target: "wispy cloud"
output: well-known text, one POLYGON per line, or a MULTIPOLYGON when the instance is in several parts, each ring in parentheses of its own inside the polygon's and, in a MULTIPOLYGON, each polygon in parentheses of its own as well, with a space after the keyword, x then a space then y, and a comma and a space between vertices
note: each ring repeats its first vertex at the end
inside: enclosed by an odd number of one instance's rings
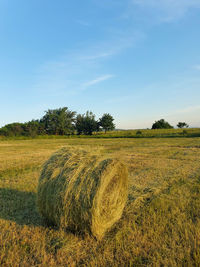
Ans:
POLYGON ((115 76, 112 74, 108 74, 100 75, 104 70, 104 66, 108 60, 112 60, 112 58, 116 56, 126 49, 132 46, 137 42, 145 37, 137 31, 131 35, 119 36, 108 41, 96 43, 87 47, 81 47, 68 52, 62 55, 58 58, 56 60, 48 61, 41 65, 36 74, 35 83, 32 87, 32 89, 52 95, 69 95, 76 94, 86 89, 91 86, 104 81, 110 79, 115 76), (97 77, 95 79, 92 77, 97 77))
POLYGON ((193 66, 194 69, 199 70, 200 70, 200 64, 198 65, 193 66))
POLYGON ((195 111, 200 111, 200 105, 196 105, 198 106, 189 106, 185 108, 178 110, 175 111, 174 114, 188 113, 197 112, 195 111))
POLYGON ((200 8, 200 1, 198 0, 130 0, 133 5, 141 8, 148 12, 149 11, 151 15, 154 15, 154 19, 156 19, 165 22, 170 22, 179 19, 185 15, 190 9, 195 8, 200 8), (157 13, 152 14, 151 11, 155 11, 157 13))
POLYGON ((137 41, 145 40, 146 36, 143 32, 136 30, 135 31, 131 30, 126 33, 122 33, 121 31, 116 31, 112 29, 111 34, 115 35, 116 36, 105 42, 101 42, 89 48, 89 51, 82 51, 81 55, 78 57, 82 60, 94 61, 103 60, 110 58, 133 46, 139 42, 137 41))
POLYGON ((99 52, 96 54, 86 55, 84 57, 83 55, 81 59, 86 60, 94 60, 103 59, 111 56, 115 54, 115 50, 113 49, 109 50, 111 51, 103 52, 99 52))
POLYGON ((200 5, 200 1, 198 0, 158 0, 131 0, 133 3, 144 6, 162 7, 165 8, 178 7, 186 9, 192 7, 198 7, 200 5))
POLYGON ((82 89, 86 89, 91 86, 94 85, 95 85, 102 82, 112 78, 115 76, 113 75, 108 74, 106 75, 105 75, 98 77, 95 79, 91 80, 87 82, 82 85, 82 89))
POLYGON ((82 26, 86 26, 86 27, 90 26, 90 23, 84 20, 79 19, 78 18, 75 22, 81 25, 82 26))
POLYGON ((199 126, 200 109, 200 105, 192 105, 181 109, 175 110, 174 111, 167 114, 167 112, 164 117, 168 120, 170 120, 170 124, 171 122, 174 126, 175 125, 179 122, 177 121, 186 121, 190 126, 191 127, 195 127, 199 126))

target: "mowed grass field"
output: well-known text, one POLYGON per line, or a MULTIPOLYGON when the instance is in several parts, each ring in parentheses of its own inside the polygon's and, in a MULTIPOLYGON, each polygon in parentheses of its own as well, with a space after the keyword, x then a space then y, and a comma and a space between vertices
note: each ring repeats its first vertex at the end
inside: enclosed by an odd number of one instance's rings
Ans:
POLYGON ((143 138, 133 139, 129 138, 105 139, 92 139, 88 138, 15 140, 8 140, 0 141, 0 266, 200 266, 200 138, 186 138, 143 138), (65 146, 82 147, 91 150, 99 149, 102 153, 115 154, 123 158, 128 167, 129 173, 129 191, 128 200, 122 217, 106 235, 104 239, 100 242, 89 236, 80 236, 54 228, 47 227, 38 214, 36 206, 36 195, 38 179, 43 164, 53 152, 65 146))

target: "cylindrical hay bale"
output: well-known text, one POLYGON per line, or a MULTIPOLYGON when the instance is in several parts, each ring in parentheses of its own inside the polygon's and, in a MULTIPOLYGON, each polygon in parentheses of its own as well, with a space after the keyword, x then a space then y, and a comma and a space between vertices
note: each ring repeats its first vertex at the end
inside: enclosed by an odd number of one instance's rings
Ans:
POLYGON ((39 211, 44 218, 50 223, 52 223, 60 227, 81 233, 92 233, 97 239, 101 239, 105 233, 114 223, 120 219, 127 199, 127 192, 128 176, 126 166, 117 159, 109 158, 103 158, 97 155, 93 155, 85 151, 79 150, 78 151, 66 149, 62 149, 54 154, 44 165, 39 181, 38 187, 37 202, 39 211))

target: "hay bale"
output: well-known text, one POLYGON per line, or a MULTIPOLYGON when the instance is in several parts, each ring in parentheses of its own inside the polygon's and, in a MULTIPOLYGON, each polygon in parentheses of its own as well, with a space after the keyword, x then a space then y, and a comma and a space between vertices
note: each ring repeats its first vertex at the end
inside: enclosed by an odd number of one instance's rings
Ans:
POLYGON ((76 151, 70 150, 65 148, 55 153, 44 165, 39 181, 37 199, 38 208, 42 216, 46 219, 48 223, 52 223, 60 227, 81 233, 92 233, 97 239, 101 239, 106 231, 121 217, 127 198, 127 170, 124 164, 117 159, 109 158, 103 158, 99 155, 95 155, 85 151, 80 150, 76 151))

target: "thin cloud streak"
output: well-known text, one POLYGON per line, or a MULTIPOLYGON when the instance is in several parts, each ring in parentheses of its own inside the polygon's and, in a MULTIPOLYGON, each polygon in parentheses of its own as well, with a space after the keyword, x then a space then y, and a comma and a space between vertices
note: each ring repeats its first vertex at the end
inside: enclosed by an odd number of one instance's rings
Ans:
POLYGON ((87 89, 89 87, 93 85, 95 85, 102 82, 112 78, 114 77, 114 75, 106 74, 108 75, 101 76, 95 79, 88 82, 84 83, 82 87, 83 89, 87 89))
POLYGON ((143 6, 161 7, 168 8, 173 6, 174 7, 190 8, 191 7, 199 7, 200 5, 200 1, 198 0, 158 0, 132 0, 133 3, 143 6))
POLYGON ((198 0, 131 0, 132 5, 136 6, 145 10, 152 11, 156 11, 157 13, 154 19, 158 20, 161 22, 172 22, 175 20, 182 18, 190 9, 195 8, 200 8, 200 1, 198 0))
POLYGON ((74 21, 82 26, 88 27, 92 25, 88 22, 83 20, 76 19, 78 20, 76 20, 74 21))
POLYGON ((195 65, 194 68, 195 69, 200 71, 200 63, 199 65, 195 65))
POLYGON ((175 114, 186 113, 190 113, 198 111, 200 111, 200 105, 196 106, 190 106, 183 109, 178 110, 173 113, 175 114))
POLYGON ((200 105, 196 105, 198 106, 189 106, 185 108, 179 110, 175 110, 173 113, 167 114, 166 114, 165 118, 170 121, 173 125, 177 125, 178 121, 185 121, 188 123, 190 127, 199 127, 200 108, 200 105))
POLYGON ((96 54, 84 56, 80 59, 85 60, 90 60, 103 59, 111 56, 115 54, 114 50, 109 52, 104 52, 100 53, 102 52, 96 54))
POLYGON ((103 66, 107 60, 111 60, 115 56, 116 56, 126 49, 133 46, 136 42, 144 38, 143 34, 137 32, 131 36, 127 35, 122 38, 121 36, 119 37, 103 43, 98 43, 92 46, 78 49, 77 50, 69 51, 61 56, 61 57, 54 61, 49 61, 40 66, 35 75, 35 82, 30 89, 46 93, 50 95, 57 96, 64 96, 77 94, 91 86, 114 77, 114 75, 108 74, 99 77, 98 78, 99 73, 102 73, 103 66), (95 79, 90 78, 96 76, 98 77, 95 79))

